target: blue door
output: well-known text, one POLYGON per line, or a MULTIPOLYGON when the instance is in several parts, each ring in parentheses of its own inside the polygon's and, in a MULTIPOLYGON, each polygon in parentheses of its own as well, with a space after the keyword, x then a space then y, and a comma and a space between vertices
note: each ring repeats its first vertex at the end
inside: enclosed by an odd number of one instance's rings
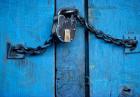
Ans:
POLYGON ((60 44, 55 44, 47 49, 47 51, 41 55, 35 56, 28 56, 24 59, 7 59, 7 43, 10 43, 14 45, 18 44, 22 44, 28 47, 36 47, 41 44, 45 42, 49 37, 52 32, 53 18, 58 11, 63 8, 75 8, 79 10, 80 16, 84 17, 87 21, 98 29, 114 37, 127 39, 128 38, 136 38, 140 43, 140 0, 21 0, 0 0, 0 68, 0 97, 139 97, 140 95, 140 51, 140 45, 134 50, 127 49, 111 44, 105 42, 96 38, 93 33, 88 32, 87 29, 83 28, 81 25, 77 25, 75 36, 74 40, 70 43, 60 44))
MULTIPOLYGON (((85 61, 85 39, 84 28, 81 28, 79 25, 76 30, 77 30, 75 34, 75 39, 70 43, 56 45, 56 81, 56 97, 85 97, 85 61)), ((79 10, 80 11, 80 15, 84 17, 85 16, 84 9, 84 0, 69 0, 71 1, 65 0, 56 0, 56 13, 59 9, 66 8, 75 8, 79 10)))
MULTIPOLYGON (((120 47, 114 45, 108 44, 103 41, 96 39, 94 35, 93 34, 89 34, 89 58, 90 80, 90 93, 91 97, 139 97, 140 95, 140 72, 139 74, 140 68, 140 52, 139 43, 137 48, 136 49, 132 51, 128 49, 124 49, 120 47)), ((128 38, 128 37, 133 38, 135 37, 139 42, 140 38, 140 0, 89 0, 88 5, 89 11, 88 16, 89 14, 89 22, 93 25, 98 29, 103 31, 108 34, 109 34, 114 37, 121 38, 128 38)))
POLYGON ((14 45, 18 44, 22 44, 31 47, 35 47, 43 43, 48 38, 51 33, 51 29, 53 21, 54 9, 54 1, 52 0, 0 0, 0 52, 0 97, 54 97, 55 85, 54 75, 55 73, 54 48, 55 47, 48 48, 47 52, 42 55, 33 57, 28 57, 24 59, 7 59, 7 44, 8 42, 14 45))

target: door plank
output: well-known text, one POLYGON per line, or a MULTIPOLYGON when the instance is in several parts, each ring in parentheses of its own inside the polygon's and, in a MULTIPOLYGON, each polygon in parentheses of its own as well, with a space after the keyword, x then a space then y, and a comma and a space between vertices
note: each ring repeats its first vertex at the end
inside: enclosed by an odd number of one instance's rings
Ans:
MULTIPOLYGON (((124 97, 123 94, 127 94, 123 91, 123 88, 130 88, 130 92, 128 92, 129 97, 136 97, 140 96, 140 76, 139 72, 140 68, 140 53, 130 54, 125 54, 123 48, 115 46, 115 45, 108 44, 103 41, 96 39, 94 35, 90 33, 89 38, 89 55, 90 75, 90 89, 91 97, 124 97)), ((137 34, 140 34, 140 20, 139 22, 140 17, 139 13, 140 7, 140 1, 138 0, 126 0, 128 1, 122 0, 89 0, 89 22, 97 28, 115 37, 119 38, 123 38, 123 35, 128 33, 129 32, 133 32, 137 34)))
POLYGON ((1 0, 0 3, 0 51, 1 49, 0 56, 0 97, 54 97, 54 62, 55 64, 54 55, 54 47, 50 47, 43 55, 35 56, 31 57, 29 56, 24 59, 7 59, 6 56, 6 43, 9 42, 13 44, 21 44, 19 43, 26 45, 26 46, 35 47, 44 43, 51 33, 51 29, 53 20, 54 10, 54 0, 1 0))
MULTIPOLYGON (((56 68, 57 72, 56 73, 56 96, 59 97, 85 97, 85 83, 84 79, 85 73, 85 50, 84 29, 80 27, 77 27, 76 32, 75 38, 71 43, 61 44, 57 45, 56 54, 56 68)), ((79 9, 81 15, 84 16, 84 0, 73 0, 69 1, 65 0, 56 0, 56 7, 57 11, 62 8, 68 7, 72 8, 76 8, 79 9)))

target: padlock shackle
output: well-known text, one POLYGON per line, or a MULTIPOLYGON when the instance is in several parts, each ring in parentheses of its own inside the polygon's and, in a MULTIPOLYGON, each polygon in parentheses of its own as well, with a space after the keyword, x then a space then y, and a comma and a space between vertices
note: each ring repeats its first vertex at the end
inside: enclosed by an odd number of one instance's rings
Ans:
POLYGON ((79 13, 78 9, 72 8, 68 8, 64 9, 60 9, 58 12, 58 15, 63 15, 67 17, 67 16, 70 17, 71 15, 75 15, 74 16, 78 14, 79 14, 79 13))

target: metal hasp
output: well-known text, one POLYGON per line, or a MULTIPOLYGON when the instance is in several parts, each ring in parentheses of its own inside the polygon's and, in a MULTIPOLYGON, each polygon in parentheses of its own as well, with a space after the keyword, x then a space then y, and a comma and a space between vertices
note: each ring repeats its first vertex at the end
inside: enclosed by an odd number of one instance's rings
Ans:
POLYGON ((18 53, 14 50, 14 46, 13 46, 9 43, 7 43, 7 58, 10 59, 21 59, 25 58, 25 54, 18 53))
MULTIPOLYGON (((132 53, 140 53, 140 43, 139 43, 138 43, 135 49, 127 48, 125 48, 125 53, 129 54, 132 53)), ((140 35, 138 34, 126 34, 125 36, 124 34, 124 39, 134 39, 138 41, 139 42, 140 42, 140 35)))
POLYGON ((46 51, 48 47, 50 47, 53 43, 53 37, 49 38, 51 39, 46 40, 44 44, 40 46, 38 46, 35 48, 23 46, 22 44, 14 45, 9 44, 11 43, 7 43, 7 58, 10 59, 21 59, 25 58, 25 55, 33 55, 31 56, 36 55, 38 55, 44 53, 44 51, 46 51))

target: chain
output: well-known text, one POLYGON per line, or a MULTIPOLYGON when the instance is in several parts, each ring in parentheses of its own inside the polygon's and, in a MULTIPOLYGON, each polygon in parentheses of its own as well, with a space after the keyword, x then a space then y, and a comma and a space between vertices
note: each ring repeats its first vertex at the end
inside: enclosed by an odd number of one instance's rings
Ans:
POLYGON ((132 49, 131 50, 135 49, 136 45, 137 47, 138 41, 135 39, 121 39, 115 38, 107 34, 106 34, 102 31, 97 30, 91 25, 82 17, 78 15, 77 16, 76 15, 77 19, 80 23, 81 24, 90 32, 92 32, 96 37, 105 41, 108 43, 112 43, 116 45, 128 48, 132 49))
MULTIPOLYGON (((117 45, 120 46, 128 48, 131 48, 133 50, 137 45, 138 41, 134 39, 121 39, 115 38, 109 35, 104 33, 104 32, 97 30, 91 25, 82 17, 78 15, 78 10, 74 9, 76 10, 63 9, 65 10, 62 10, 58 13, 60 14, 69 15, 67 16, 71 15, 75 15, 73 16, 76 17, 77 21, 81 22, 79 23, 81 24, 90 32, 92 32, 96 37, 105 41, 108 43, 112 43, 117 45)), ((42 46, 39 46, 35 48, 30 47, 26 47, 22 45, 17 45, 12 47, 14 48, 11 49, 17 53, 24 54, 33 55, 37 55, 42 53, 50 46, 51 46, 54 40, 56 41, 57 38, 53 35, 51 35, 50 39, 45 42, 42 46)))
POLYGON ((30 47, 26 47, 22 45, 20 45, 20 44, 15 46, 12 48, 14 52, 15 51, 17 53, 22 54, 35 55, 37 55, 43 53, 48 47, 52 45, 53 41, 53 37, 51 36, 49 40, 45 41, 45 43, 41 46, 39 46, 35 48, 30 47))

